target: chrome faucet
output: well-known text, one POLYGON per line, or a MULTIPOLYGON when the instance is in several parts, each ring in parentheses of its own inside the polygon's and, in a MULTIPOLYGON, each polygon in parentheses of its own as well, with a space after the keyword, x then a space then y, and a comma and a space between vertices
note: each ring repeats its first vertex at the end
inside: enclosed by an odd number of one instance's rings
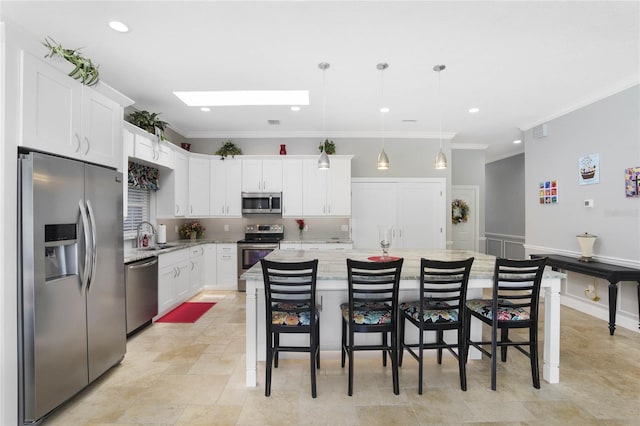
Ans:
POLYGON ((136 249, 137 247, 138 249, 141 245, 141 238, 140 234, 142 226, 142 225, 147 224, 150 226, 151 230, 151 235, 155 235, 157 233, 153 224, 147 221, 141 221, 137 226, 136 249))

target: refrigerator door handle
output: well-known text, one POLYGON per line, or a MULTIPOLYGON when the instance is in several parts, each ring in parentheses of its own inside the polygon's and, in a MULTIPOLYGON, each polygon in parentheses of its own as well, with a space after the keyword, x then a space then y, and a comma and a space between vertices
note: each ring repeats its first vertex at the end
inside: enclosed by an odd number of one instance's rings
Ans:
POLYGON ((94 276, 97 264, 97 249, 98 245, 97 240, 97 228, 95 222, 95 216, 90 200, 87 200, 87 209, 89 218, 89 222, 91 230, 92 243, 91 258, 92 256, 91 265, 91 270, 87 287, 89 289, 94 276))
POLYGON ((85 250, 84 271, 83 269, 82 280, 81 293, 84 294, 88 284, 89 274, 89 258, 91 250, 88 221, 87 215, 85 211, 84 206, 83 200, 79 200, 79 206, 82 222, 84 236, 85 250))

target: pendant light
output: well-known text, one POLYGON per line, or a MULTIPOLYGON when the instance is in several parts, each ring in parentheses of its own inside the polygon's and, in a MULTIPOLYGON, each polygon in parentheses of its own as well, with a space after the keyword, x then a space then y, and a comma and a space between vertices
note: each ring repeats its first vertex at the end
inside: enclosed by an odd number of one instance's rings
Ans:
POLYGON ((436 155, 434 164, 436 169, 440 170, 447 169, 447 160, 445 155, 442 149, 442 103, 440 93, 440 72, 447 67, 444 65, 435 65, 432 69, 438 73, 438 99, 440 103, 439 116, 439 133, 440 149, 437 155, 436 155))
MULTIPOLYGON (((381 107, 380 111, 382 115, 381 117, 382 125, 382 145, 381 150, 378 156, 377 163, 377 170, 389 170, 389 160, 387 155, 384 149, 385 114, 389 111, 388 108, 383 108, 381 107)), ((384 100, 384 72, 388 67, 388 63, 379 63, 376 67, 381 73, 381 106, 384 100)))
MULTIPOLYGON (((323 71, 323 79, 322 112, 322 121, 323 137, 325 139, 326 131, 325 124, 326 118, 326 90, 325 71, 330 67, 330 63, 323 62, 317 65, 323 71)), ((324 148, 324 139, 321 143, 323 147, 323 149, 318 159, 318 169, 325 170, 330 169, 330 161, 325 149, 324 148)))

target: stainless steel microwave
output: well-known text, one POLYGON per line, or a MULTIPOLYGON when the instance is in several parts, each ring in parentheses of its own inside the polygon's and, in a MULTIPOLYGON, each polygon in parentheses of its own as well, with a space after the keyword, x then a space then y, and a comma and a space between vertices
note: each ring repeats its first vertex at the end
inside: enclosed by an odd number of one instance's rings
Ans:
POLYGON ((242 214, 282 214, 282 193, 256 193, 242 192, 242 214))

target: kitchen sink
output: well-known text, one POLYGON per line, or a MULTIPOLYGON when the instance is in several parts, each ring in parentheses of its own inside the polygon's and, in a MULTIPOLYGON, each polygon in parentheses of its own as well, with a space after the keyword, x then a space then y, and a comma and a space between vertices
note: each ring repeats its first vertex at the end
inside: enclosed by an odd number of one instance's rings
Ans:
POLYGON ((179 243, 167 243, 165 244, 161 244, 145 247, 139 247, 138 250, 143 251, 158 251, 182 245, 179 243))

